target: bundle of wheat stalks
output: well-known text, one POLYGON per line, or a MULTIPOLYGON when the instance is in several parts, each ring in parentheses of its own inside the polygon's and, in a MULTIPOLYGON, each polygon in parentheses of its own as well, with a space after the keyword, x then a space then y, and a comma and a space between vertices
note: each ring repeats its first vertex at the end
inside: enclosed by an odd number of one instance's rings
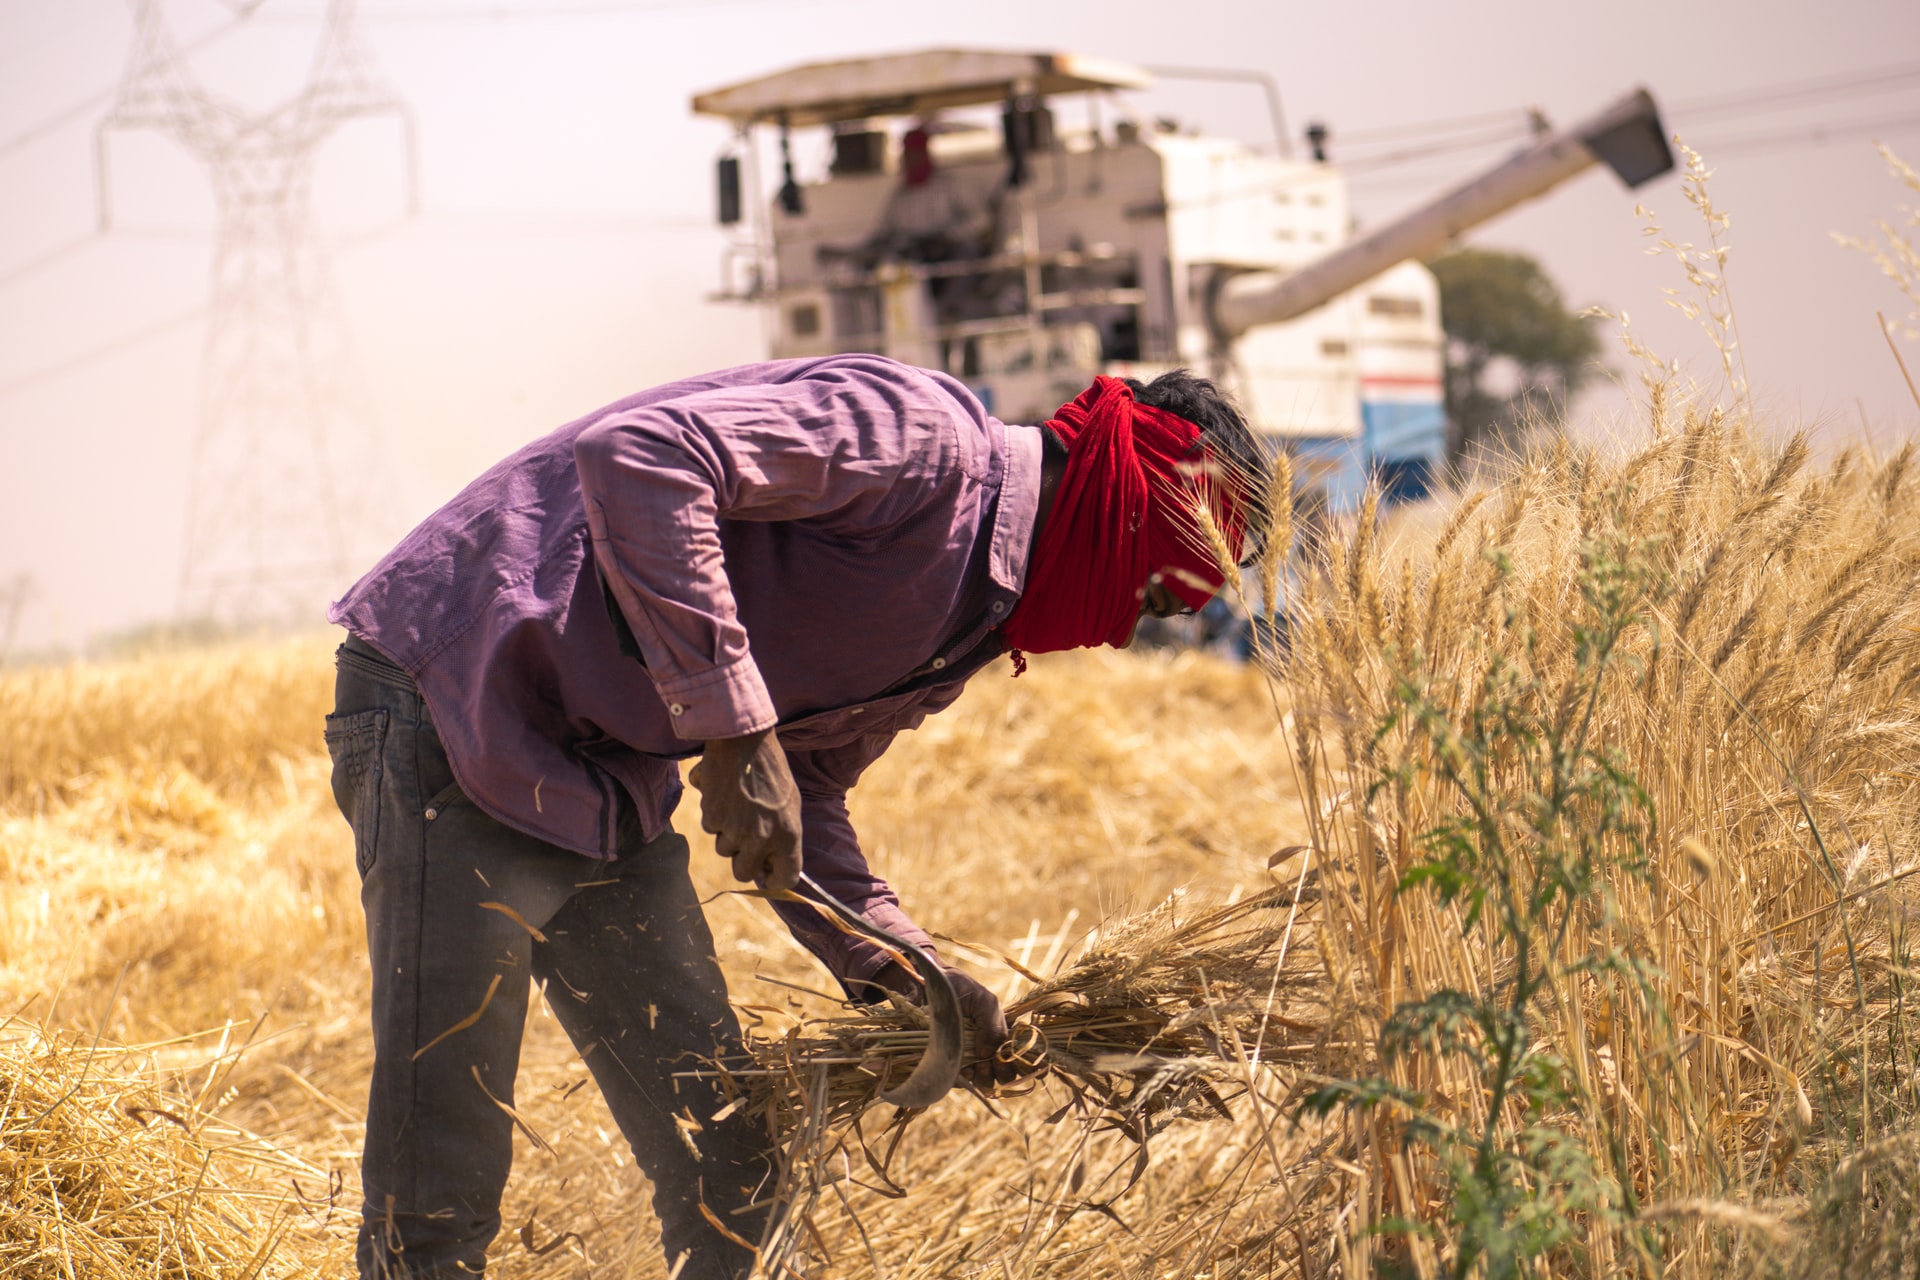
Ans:
MULTIPOLYGON (((1323 964, 1314 939, 1317 876, 1309 855, 1282 859, 1287 881, 1252 897, 1202 907, 1178 892, 1147 912, 1110 921, 1088 938, 1079 958, 1049 980, 1026 971, 1031 988, 1005 1006, 1014 1038, 1003 1050, 1023 1071, 1018 1084, 973 1096, 995 1115, 1012 1098, 1049 1100, 1043 1126, 1071 1122, 1046 1142, 1071 1169, 1045 1203, 1050 1227, 1037 1234, 1031 1220, 1019 1235, 1056 1238, 1076 1213, 1092 1210, 1125 1224, 1112 1205, 1126 1198, 1149 1170, 1149 1141, 1181 1120, 1234 1123, 1241 1098, 1258 1113, 1254 1128, 1270 1128, 1330 1051, 1329 1036, 1337 1020, 1326 1006, 1323 964), (1108 1153, 1114 1167, 1087 1183, 1090 1140, 1098 1132, 1115 1136, 1126 1154, 1108 1153)), ((837 1184, 848 1179, 890 1199, 908 1195, 894 1159, 920 1111, 892 1110, 881 1133, 863 1123, 885 1088, 905 1077, 927 1046, 927 1015, 899 999, 853 1017, 801 1025, 779 1039, 749 1040, 758 1066, 735 1075, 739 1099, 781 1143, 781 1214, 761 1255, 766 1275, 796 1274, 795 1257, 828 1258, 816 1213, 831 1186, 857 1225, 862 1215, 837 1184)), ((1217 1234, 1219 1206, 1173 1231, 1207 1222, 1200 1234, 1217 1234)), ((947 1267, 967 1258, 967 1242, 944 1240, 947 1267)))
MULTIPOLYGON (((186 1280, 285 1274, 272 1260, 293 1206, 292 1176, 324 1189, 327 1175, 215 1117, 189 1092, 163 1088, 149 1049, 114 1048, 40 1031, 16 1021, 0 1031, 0 1275, 26 1280, 134 1275, 186 1280)), ((230 1058, 217 1053, 201 1085, 219 1093, 230 1058)))
MULTIPOLYGON (((1095 1116, 1143 1142, 1152 1132, 1179 1118, 1232 1118, 1227 1103, 1261 1067, 1302 1065, 1322 1050, 1327 1024, 1321 966, 1312 938, 1312 891, 1304 865, 1297 881, 1239 901, 1202 909, 1177 893, 1151 911, 1116 921, 1092 937, 1080 958, 1050 980, 1029 973, 1035 986, 1005 1007, 1014 1037, 1002 1052, 1020 1065, 1023 1093, 1055 1083, 1065 1095, 1059 1112, 1095 1116)), ((740 1101, 804 1159, 819 1161, 823 1136, 841 1136, 918 1062, 928 1043, 926 1014, 898 1000, 857 1016, 797 1027, 784 1037, 752 1041, 757 1067, 734 1075, 745 1090, 740 1101), (794 1145, 790 1139, 804 1131, 809 1143, 794 1145)))

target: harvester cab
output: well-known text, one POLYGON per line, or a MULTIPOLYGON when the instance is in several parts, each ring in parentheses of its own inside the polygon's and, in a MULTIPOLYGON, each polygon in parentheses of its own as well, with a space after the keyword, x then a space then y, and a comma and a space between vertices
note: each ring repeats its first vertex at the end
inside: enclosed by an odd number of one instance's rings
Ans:
POLYGON ((1570 131, 1544 131, 1502 164, 1372 233, 1354 240, 1346 177, 1317 144, 1313 159, 1270 153, 1120 111, 1116 92, 1148 88, 1153 77, 1139 68, 1069 54, 939 50, 804 65, 695 96, 693 110, 730 122, 736 134, 718 164, 719 220, 736 228, 720 296, 762 307, 774 358, 869 350, 953 374, 1005 421, 1040 422, 1099 373, 1146 378, 1178 366, 1204 371, 1235 392, 1263 437, 1295 454, 1297 471, 1334 512, 1351 508, 1372 478, 1404 498, 1426 493, 1445 454, 1444 345, 1435 277, 1417 261, 1467 229, 1603 160, 1632 186, 1673 166, 1652 100, 1641 90, 1570 131), (763 192, 760 147, 777 146, 776 188, 763 192))

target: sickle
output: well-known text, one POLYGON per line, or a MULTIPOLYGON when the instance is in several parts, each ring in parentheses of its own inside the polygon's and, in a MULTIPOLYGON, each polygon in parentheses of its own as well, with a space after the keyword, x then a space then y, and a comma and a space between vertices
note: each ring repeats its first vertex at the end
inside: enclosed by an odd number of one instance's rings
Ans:
POLYGON ((924 984, 931 1027, 928 1047, 906 1080, 879 1095, 882 1100, 900 1108, 925 1108, 946 1094, 956 1082, 962 1065, 963 1024, 957 997, 944 970, 932 957, 912 943, 873 924, 831 895, 803 871, 799 877, 809 903, 832 915, 857 932, 896 951, 910 963, 924 984))

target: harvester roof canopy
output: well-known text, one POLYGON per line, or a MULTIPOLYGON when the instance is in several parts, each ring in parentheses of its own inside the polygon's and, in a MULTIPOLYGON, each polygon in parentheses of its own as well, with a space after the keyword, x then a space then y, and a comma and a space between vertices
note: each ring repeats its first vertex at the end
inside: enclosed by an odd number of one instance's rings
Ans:
POLYGON ((996 103, 1015 93, 1041 95, 1148 87, 1152 76, 1135 66, 1061 53, 942 49, 807 64, 694 96, 693 111, 729 119, 741 126, 784 119, 792 127, 890 116, 924 115, 941 109, 996 103))

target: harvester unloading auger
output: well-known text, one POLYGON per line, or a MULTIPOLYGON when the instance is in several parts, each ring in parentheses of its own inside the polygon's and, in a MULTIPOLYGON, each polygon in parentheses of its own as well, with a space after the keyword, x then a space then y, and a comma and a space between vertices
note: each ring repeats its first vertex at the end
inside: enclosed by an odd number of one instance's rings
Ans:
POLYGON ((1468 230, 1602 162, 1631 189, 1673 169, 1674 160, 1650 92, 1641 87, 1600 112, 1564 130, 1548 132, 1516 154, 1392 222, 1293 272, 1221 273, 1207 299, 1207 314, 1218 342, 1229 345, 1254 326, 1288 322, 1406 261, 1429 257, 1468 230))
POLYGON ((1518 153, 1376 230, 1353 239, 1346 176, 1330 158, 1295 158, 1280 125, 1272 151, 1127 116, 1107 103, 1116 92, 1147 88, 1154 78, 1143 69, 1068 54, 941 50, 804 65, 696 96, 694 110, 729 121, 737 135, 719 165, 720 221, 739 228, 720 295, 763 308, 774 358, 869 350, 946 371, 964 381, 998 418, 1038 422, 1101 373, 1145 378, 1182 365, 1205 372, 1233 390, 1262 434, 1295 455, 1295 476, 1322 491, 1333 510, 1350 508, 1372 479, 1397 498, 1424 495, 1445 458, 1444 343, 1436 279, 1417 261, 1466 231, 1599 163, 1634 187, 1673 168, 1655 102, 1643 88, 1565 130, 1538 130, 1518 153), (779 142, 778 188, 762 194, 754 151, 769 132, 779 142), (1087 125, 1068 128, 1054 110, 1071 97, 1088 102, 1087 125), (808 153, 825 150, 821 174, 808 174, 808 153), (824 128, 826 148, 800 134, 824 128))

